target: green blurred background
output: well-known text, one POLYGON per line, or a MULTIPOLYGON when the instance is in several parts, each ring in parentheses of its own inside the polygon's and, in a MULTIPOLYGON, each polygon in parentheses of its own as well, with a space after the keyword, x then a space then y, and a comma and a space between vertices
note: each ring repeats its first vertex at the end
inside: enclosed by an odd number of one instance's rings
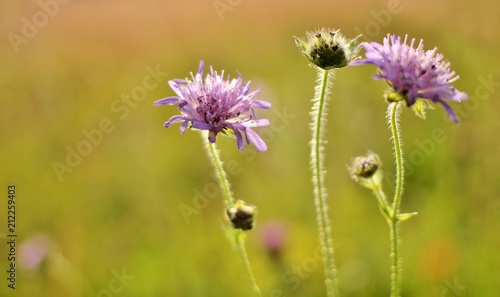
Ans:
MULTIPOLYGON (((222 201, 211 175, 211 168, 198 133, 190 131, 181 136, 177 125, 167 130, 161 125, 177 111, 172 106, 152 107, 153 101, 173 94, 166 81, 184 77, 197 69, 200 60, 235 77, 238 70, 254 89, 262 87, 257 99, 269 100, 274 109, 258 111, 261 118, 269 118, 274 126, 260 130, 270 149, 260 154, 251 146, 239 153, 233 139, 218 137, 223 160, 235 166, 229 176, 235 196, 259 207, 256 230, 248 232, 248 253, 263 296, 324 296, 323 269, 316 255, 318 244, 309 167, 309 113, 316 74, 294 45, 293 37, 320 27, 339 28, 348 38, 364 33, 364 40, 380 41, 389 32, 424 39, 427 50, 437 46, 461 77, 454 85, 471 96, 461 104, 452 104, 461 120, 457 126, 448 121, 442 106, 428 112, 426 121, 416 117, 409 109, 404 111, 402 121, 404 145, 408 168, 402 211, 417 211, 420 215, 401 225, 403 265, 403 296, 497 296, 500 289, 500 220, 500 152, 497 90, 500 85, 500 4, 494 0, 472 1, 256 1, 243 0, 169 1, 0 1, 1 24, 0 59, 0 142, 0 231, 3 235, 0 251, 0 296, 244 296, 247 287, 237 256, 223 233, 222 201), (17 190, 17 279, 15 291, 7 287, 7 186, 15 183, 17 190), (21 268, 21 253, 29 254, 32 242, 47 246, 47 254, 40 265, 30 270, 21 268), (284 236, 280 252, 272 257, 263 243, 264 233, 274 226, 284 236), (55 164, 65 165, 69 150, 81 148, 86 154, 65 169, 54 170, 55 164), (147 85, 143 83, 155 68, 161 73, 147 85), (85 133, 95 135, 90 149, 85 133), (196 212, 185 216, 179 210, 190 208, 196 212)), ((342 68, 337 74, 329 115, 326 155, 330 210, 342 296, 389 296, 389 231, 370 192, 353 183, 345 169, 351 158, 372 149, 381 156, 387 177, 394 174, 391 148, 385 119, 384 82, 372 81, 373 66, 342 68)), ((386 191, 392 193, 391 182, 387 180, 386 191)))

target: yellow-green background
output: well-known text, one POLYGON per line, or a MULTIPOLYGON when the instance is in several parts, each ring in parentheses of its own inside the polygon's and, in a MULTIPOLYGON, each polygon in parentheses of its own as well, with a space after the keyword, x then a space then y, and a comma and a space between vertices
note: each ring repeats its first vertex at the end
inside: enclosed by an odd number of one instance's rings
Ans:
MULTIPOLYGON (((241 172, 229 176, 235 196, 259 207, 258 224, 248 235, 248 254, 264 297, 281 292, 285 296, 324 296, 322 266, 314 256, 318 244, 309 167, 309 113, 316 74, 294 45, 293 38, 319 27, 339 28, 349 38, 363 31, 367 40, 381 41, 388 32, 424 39, 428 50, 437 46, 461 78, 453 85, 470 95, 469 102, 452 104, 462 120, 458 126, 449 122, 442 107, 436 106, 424 121, 405 109, 401 120, 406 158, 421 151, 415 140, 429 140, 436 128, 442 129, 446 139, 422 160, 407 178, 401 211, 417 211, 420 215, 401 225, 403 268, 402 296, 498 296, 500 275, 499 197, 500 191, 499 96, 500 6, 496 1, 265 1, 236 0, 204 1, 66 1, 39 31, 15 52, 8 38, 10 33, 20 34, 24 18, 30 19, 42 9, 37 1, 4 1, 0 1, 0 56, 0 232, 6 233, 6 190, 9 183, 17 185, 17 213, 18 253, 22 242, 39 233, 47 235, 52 243, 52 252, 38 272, 27 273, 18 268, 17 290, 6 288, 7 246, 3 237, 0 252, 0 296, 245 296, 247 287, 238 258, 222 232, 222 197, 212 197, 204 208, 187 223, 178 209, 181 204, 193 207, 194 190, 213 186, 212 170, 197 132, 179 134, 178 125, 166 130, 162 123, 177 112, 173 106, 152 107, 153 101, 173 94, 166 81, 196 72, 200 60, 235 77, 237 70, 261 92, 256 98, 272 102, 274 110, 257 111, 261 118, 268 118, 281 128, 272 132, 268 152, 257 154, 252 146, 239 153, 233 139, 217 137, 223 160, 238 164, 241 172), (52 167, 53 162, 65 163, 67 147, 75 148, 84 138, 82 130, 93 130, 107 117, 115 127, 71 173, 64 173, 60 182, 52 167), (111 108, 113 102, 143 83, 147 67, 157 67, 167 74, 123 120, 111 108), (273 261, 262 246, 259 235, 266 222, 277 220, 287 227, 281 265, 273 261), (374 30, 378 12, 386 10, 390 2, 401 10, 374 30), (476 93, 481 77, 496 82, 480 100, 476 93), (113 281, 114 273, 124 271, 135 278, 122 286, 113 281), (292 285, 293 269, 305 265, 309 272, 292 285), (284 122, 276 117, 276 111, 289 113, 294 118, 284 122), (227 4, 232 9, 218 13, 214 5, 227 4), (110 291, 110 282, 121 290, 110 291)), ((372 149, 381 155, 387 177, 393 175, 392 154, 384 115, 386 106, 382 98, 386 83, 370 79, 376 67, 366 66, 338 70, 329 111, 326 157, 330 212, 342 296, 389 296, 389 231, 377 208, 373 195, 350 180, 345 168, 351 158, 372 149)))

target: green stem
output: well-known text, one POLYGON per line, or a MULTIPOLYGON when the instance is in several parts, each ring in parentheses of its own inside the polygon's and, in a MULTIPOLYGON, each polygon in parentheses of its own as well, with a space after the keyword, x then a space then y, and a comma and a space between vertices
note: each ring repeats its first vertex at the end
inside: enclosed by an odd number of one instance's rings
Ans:
POLYGON ((230 189, 230 184, 228 180, 225 172, 223 168, 223 164, 220 158, 219 152, 215 144, 210 142, 206 133, 202 133, 202 135, 207 152, 212 162, 218 178, 219 185, 222 190, 225 200, 226 208, 230 208, 234 206, 235 202, 230 189))
POLYGON ((399 297, 401 276, 399 248, 400 239, 398 229, 398 221, 399 209, 403 192, 404 164, 401 134, 401 132, 398 121, 399 117, 404 101, 397 102, 394 102, 389 105, 387 113, 391 130, 396 162, 396 186, 392 208, 391 219, 389 223, 390 227, 391 249, 392 266, 391 283, 391 297, 399 297))
POLYGON ((382 214, 387 221, 390 222, 392 221, 392 210, 388 205, 386 196, 381 187, 380 183, 377 183, 373 178, 370 178, 370 187, 375 195, 378 201, 380 210, 382 214))
POLYGON ((315 90, 315 94, 314 103, 311 114, 313 118, 312 129, 313 134, 311 144, 311 165, 313 173, 314 192, 320 241, 325 271, 325 284, 328 297, 339 296, 337 284, 335 264, 333 254, 334 250, 330 232, 330 226, 328 216, 328 207, 326 201, 326 190, 324 184, 325 169, 323 163, 324 158, 323 153, 324 148, 323 145, 324 141, 323 137, 326 120, 326 110, 329 92, 328 89, 332 83, 333 73, 329 78, 329 70, 318 69, 318 85, 315 90))
MULTIPOLYGON (((217 174, 219 185, 221 188, 225 199, 226 209, 233 207, 235 203, 230 189, 230 185, 223 167, 223 164, 220 158, 219 151, 216 147, 215 143, 211 143, 208 139, 208 135, 205 133, 201 133, 207 152, 217 174)), ((252 272, 251 266, 248 257, 245 246, 245 234, 240 230, 235 230, 235 241, 237 250, 244 268, 247 279, 252 289, 254 296, 261 297, 261 293, 252 272)))
POLYGON ((245 245, 245 235, 242 230, 237 230, 236 238, 236 242, 238 247, 238 251, 242 262, 244 265, 245 270, 247 277, 248 280, 253 292, 254 296, 262 296, 261 293, 260 289, 257 284, 253 274, 252 271, 250 263, 246 252, 245 245))
POLYGON ((399 244, 398 221, 393 221, 389 223, 390 228, 391 248, 391 258, 392 262, 391 275, 391 297, 399 297, 399 293, 400 281, 401 278, 400 273, 401 273, 400 269, 399 248, 399 244))
POLYGON ((403 191, 403 178, 404 172, 403 161, 404 163, 402 144, 401 133, 398 121, 400 112, 401 112, 404 101, 400 101, 391 103, 388 108, 388 114, 390 114, 390 127, 392 134, 392 139, 394 147, 394 151, 396 160, 396 188, 392 207, 393 213, 393 219, 397 219, 396 217, 399 212, 399 208, 403 191))

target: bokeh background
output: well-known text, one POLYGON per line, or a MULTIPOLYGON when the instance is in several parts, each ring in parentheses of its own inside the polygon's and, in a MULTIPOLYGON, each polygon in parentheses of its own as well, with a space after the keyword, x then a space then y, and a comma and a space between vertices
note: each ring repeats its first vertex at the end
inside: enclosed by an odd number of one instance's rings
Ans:
MULTIPOLYGON (((293 37, 320 27, 339 28, 348 38, 363 33, 363 40, 381 41, 388 32, 424 39, 428 50, 437 46, 461 78, 454 85, 471 96, 465 103, 452 105, 462 121, 452 125, 439 105, 422 120, 406 109, 401 120, 408 175, 401 210, 420 214, 401 225, 403 265, 403 296, 499 296, 500 265, 500 186, 499 97, 500 5, 497 1, 358 1, 268 1, 258 0, 154 1, 10 1, 0 0, 0 103, 0 210, 0 296, 246 296, 246 284, 237 255, 224 235, 223 205, 198 133, 190 131, 180 136, 177 125, 167 130, 161 125, 177 111, 172 106, 152 107, 153 101, 173 94, 166 81, 184 77, 197 69, 200 60, 235 77, 238 70, 254 89, 262 88, 258 98, 272 102, 274 109, 259 111, 260 117, 271 119, 272 127, 259 129, 269 146, 268 152, 258 154, 252 146, 239 153, 233 139, 218 137, 223 159, 231 166, 229 176, 235 196, 259 207, 256 229, 248 233, 247 249, 263 296, 324 296, 323 271, 317 253, 318 243, 309 167, 309 113, 316 74, 294 45, 293 37), (7 193, 9 183, 17 186, 16 290, 8 288, 7 193), (85 155, 73 156, 71 150, 80 150, 85 155)), ((330 107, 326 150, 330 211, 342 296, 389 296, 389 231, 370 192, 353 183, 345 168, 352 158, 370 149, 381 155, 388 178, 394 174, 389 132, 385 121, 384 82, 371 80, 375 67, 349 67, 338 71, 330 107)), ((387 193, 393 193, 390 177, 385 186, 387 193)))

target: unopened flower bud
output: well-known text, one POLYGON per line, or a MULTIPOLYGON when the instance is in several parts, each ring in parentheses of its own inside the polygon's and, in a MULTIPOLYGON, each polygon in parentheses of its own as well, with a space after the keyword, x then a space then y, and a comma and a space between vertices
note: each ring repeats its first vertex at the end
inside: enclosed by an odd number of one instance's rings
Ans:
POLYGON ((295 41, 302 53, 310 62, 319 67, 326 70, 337 68, 341 68, 347 66, 349 62, 353 61, 357 58, 358 48, 357 42, 361 35, 351 40, 344 38, 339 32, 339 30, 331 30, 323 28, 314 32, 307 32, 305 41, 295 37, 295 41))
POLYGON ((351 174, 357 177, 368 178, 372 177, 377 171, 381 165, 380 159, 379 159, 378 155, 370 151, 364 156, 356 157, 353 162, 351 169, 351 174))
POLYGON ((250 206, 246 205, 244 201, 238 200, 232 208, 227 209, 227 215, 229 219, 232 224, 233 228, 237 229, 246 230, 251 230, 254 225, 254 217, 256 213, 256 209, 254 206, 250 206))
POLYGON ((373 186, 377 185, 381 186, 382 176, 382 172, 381 168, 382 164, 378 155, 370 151, 368 151, 366 155, 354 158, 351 165, 347 167, 353 179, 362 185, 368 188, 373 188, 373 186))

